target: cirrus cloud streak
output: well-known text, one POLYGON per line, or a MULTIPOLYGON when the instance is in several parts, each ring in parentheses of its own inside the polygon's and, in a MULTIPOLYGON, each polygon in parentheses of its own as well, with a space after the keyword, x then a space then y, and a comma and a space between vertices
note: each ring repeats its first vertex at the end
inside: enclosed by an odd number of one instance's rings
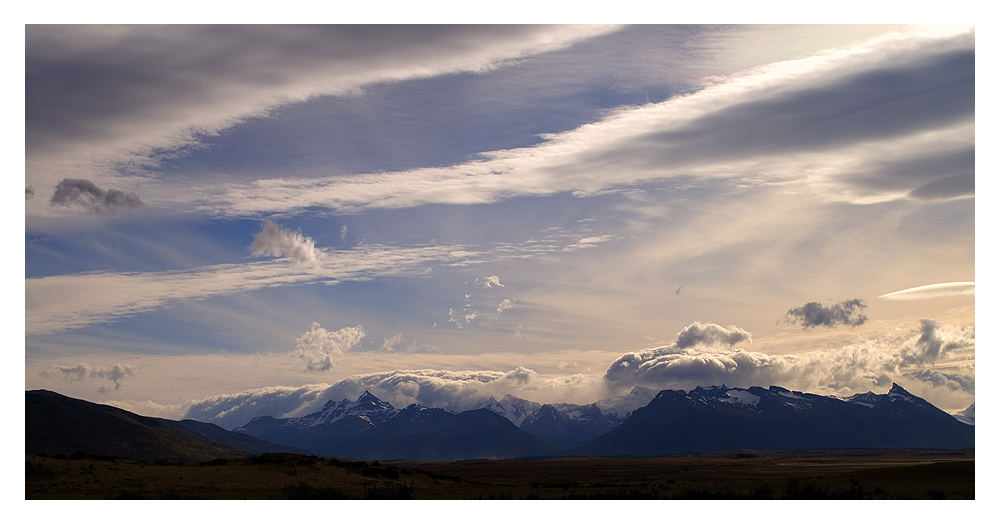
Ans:
POLYGON ((566 132, 544 135, 545 142, 533 147, 484 152, 478 160, 452 166, 419 168, 404 171, 305 178, 269 178, 246 183, 208 183, 196 192, 208 196, 200 202, 170 200, 172 205, 228 216, 251 216, 274 212, 295 212, 316 207, 353 214, 367 209, 412 207, 427 204, 481 204, 511 197, 571 192, 579 196, 676 177, 742 178, 754 183, 805 181, 830 199, 863 202, 908 199, 926 200, 966 197, 973 193, 971 155, 974 142, 972 97, 974 82, 973 33, 965 28, 942 33, 920 29, 883 36, 860 45, 832 50, 812 57, 776 63, 712 82, 697 92, 642 106, 622 108, 603 119, 566 132), (933 164, 934 169, 914 169, 933 164))
POLYGON ((951 296, 975 296, 975 282, 949 282, 947 283, 931 284, 905 289, 884 294, 879 296, 878 298, 889 300, 915 300, 935 298, 951 296))

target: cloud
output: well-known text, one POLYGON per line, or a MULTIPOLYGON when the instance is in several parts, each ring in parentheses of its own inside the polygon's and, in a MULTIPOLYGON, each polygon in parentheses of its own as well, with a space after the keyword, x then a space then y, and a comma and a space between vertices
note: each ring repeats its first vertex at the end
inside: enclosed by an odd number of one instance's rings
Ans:
POLYGON ((88 374, 89 368, 86 364, 80 364, 70 367, 58 366, 55 368, 63 378, 71 382, 80 381, 86 378, 88 374))
POLYGON ((809 302, 802 306, 790 309, 786 314, 786 319, 792 323, 801 324, 804 329, 820 326, 829 327, 835 327, 839 325, 859 326, 865 323, 868 319, 863 312, 867 306, 862 299, 851 299, 826 307, 818 302, 809 302))
POLYGON ((173 301, 193 299, 247 292, 269 287, 314 282, 333 284, 348 281, 362 281, 389 275, 418 274, 432 264, 450 264, 482 255, 452 245, 399 248, 372 244, 338 252, 336 257, 317 257, 315 264, 289 263, 288 258, 239 264, 217 264, 179 271, 141 272, 99 272, 25 279, 26 333, 33 334, 64 331, 161 308, 173 301))
POLYGON ((929 382, 935 387, 945 387, 949 389, 971 393, 975 393, 975 380, 974 376, 952 373, 946 373, 933 370, 919 370, 905 374, 909 377, 925 382, 929 382))
MULTIPOLYGON (((890 34, 856 45, 827 51, 810 57, 776 63, 709 82, 702 89, 658 103, 622 108, 596 122, 544 137, 544 142, 530 147, 484 152, 477 159, 459 165, 308 178, 281 178, 204 188, 205 199, 195 207, 237 216, 321 207, 344 213, 373 208, 398 208, 432 204, 480 204, 518 196, 570 193, 585 195, 673 178, 738 179, 752 185, 797 180, 826 199, 856 202, 971 197, 969 151, 974 145, 974 33, 968 28, 939 31, 920 28, 890 34), (920 151, 920 162, 915 162, 913 151, 920 151)), ((574 247, 583 248, 608 239, 595 235, 574 247)), ((188 198, 178 206, 192 206, 188 198)))
POLYGON ((314 240, 297 232, 282 228, 269 219, 263 223, 261 231, 255 235, 250 247, 252 255, 259 256, 265 256, 287 257, 303 262, 314 262, 322 253, 317 251, 314 240))
POLYGON ((448 322, 452 324, 459 329, 470 326, 479 316, 479 311, 472 309, 471 304, 466 304, 461 310, 457 310, 454 308, 449 308, 448 315, 449 317, 448 322))
POLYGON ((975 296, 975 282, 949 282, 925 285, 892 292, 881 295, 878 298, 889 300, 914 300, 936 298, 950 296, 975 296))
MULTIPOLYGON (((700 386, 725 384, 729 386, 778 385, 809 391, 849 394, 888 385, 891 381, 910 376, 922 381, 932 381, 932 375, 920 366, 943 362, 961 351, 974 349, 975 339, 971 328, 943 328, 935 322, 924 320, 919 330, 859 341, 840 348, 789 354, 771 354, 727 347, 695 346, 680 348, 676 344, 624 354, 610 365, 605 374, 605 381, 617 390, 642 385, 657 388, 688 388, 700 386)), ((937 383, 946 385, 940 376, 937 383)))
MULTIPOLYGON (((495 291, 506 287, 495 274, 474 279, 473 283, 475 287, 485 291, 470 290, 464 294, 464 303, 460 306, 450 307, 448 311, 448 322, 457 328, 462 329, 478 325, 495 326, 505 312, 516 308, 515 299, 508 297, 504 298, 498 302, 493 302, 500 295, 495 291)), ((530 249, 537 248, 533 244, 530 249)), ((465 282, 468 287, 469 282, 465 282)))
POLYGON ((752 342, 750 333, 736 326, 732 325, 725 327, 712 323, 693 322, 678 333, 675 346, 681 349, 699 345, 713 345, 722 344, 731 346, 743 342, 752 342))
POLYGON ((462 72, 483 72, 525 56, 555 50, 618 29, 612 26, 471 25, 382 26, 178 25, 172 26, 32 25, 25 30, 26 148, 27 179, 38 187, 53 187, 60 178, 120 178, 115 168, 141 172, 186 146, 197 146, 201 136, 214 134, 246 120, 267 115, 274 108, 325 94, 348 95, 367 85, 462 72))
POLYGON ((242 426, 255 417, 268 415, 280 418, 284 417, 301 416, 317 410, 330 398, 328 394, 331 384, 311 384, 297 387, 276 386, 253 389, 233 394, 215 395, 192 403, 181 418, 215 423, 229 430, 242 426))
POLYGON ((385 338, 382 346, 380 351, 387 352, 393 352, 397 350, 397 346, 401 345, 404 338, 403 333, 399 332, 391 337, 385 338))
POLYGON ((230 395, 219 395, 193 403, 183 417, 215 423, 227 428, 239 427, 257 416, 269 415, 277 417, 301 416, 318 410, 327 400, 356 399, 365 389, 400 409, 414 403, 456 411, 480 408, 490 396, 498 398, 511 394, 524 398, 543 398, 549 401, 565 398, 573 392, 596 390, 601 386, 583 375, 543 375, 523 366, 508 370, 453 371, 430 369, 397 370, 351 376, 332 385, 313 385, 298 387, 277 387, 257 389, 230 395))
POLYGON ((504 313, 504 312, 515 308, 514 300, 510 298, 505 298, 497 305, 496 310, 497 318, 504 313))
MULTIPOLYGON (((59 332, 162 308, 174 301, 242 293, 271 287, 316 282, 332 285, 350 281, 365 281, 384 276, 425 275, 433 265, 458 266, 469 263, 531 257, 561 252, 569 240, 563 235, 553 235, 528 244, 502 243, 475 251, 462 245, 420 245, 412 247, 398 247, 375 244, 367 244, 337 251, 337 256, 326 256, 322 249, 316 247, 316 260, 310 264, 298 263, 297 259, 287 258, 236 264, 217 264, 182 270, 151 272, 96 272, 25 279, 26 334, 34 334, 59 332)), ((466 318, 478 309, 455 312, 455 318, 466 318)), ((309 239, 291 245, 308 245, 309 239)))
POLYGON ((476 279, 476 283, 480 285, 484 289, 497 288, 501 288, 505 287, 501 282, 499 277, 495 275, 491 275, 476 279))
POLYGON ((128 193, 115 189, 105 191, 89 180, 83 179, 74 179, 66 178, 58 183, 50 200, 50 205, 69 206, 78 206, 88 211, 96 213, 116 213, 120 211, 143 207, 143 203, 135 193, 128 193))
POLYGON ((592 236, 579 239, 577 243, 567 246, 566 250, 585 249, 596 247, 597 245, 614 239, 614 235, 600 235, 598 236, 592 236))
MULTIPOLYGON (((137 371, 136 367, 128 364, 120 363, 116 363, 109 367, 94 367, 84 363, 80 363, 74 366, 54 366, 52 370, 58 376, 70 382, 76 382, 85 380, 89 378, 99 378, 111 381, 115 391, 119 390, 123 381, 126 377, 133 376, 137 371)), ((106 392, 106 388, 102 385, 98 391, 102 393, 106 392)), ((47 377, 51 372, 43 370, 42 374, 47 377)))
POLYGON ((115 391, 119 389, 121 385, 121 380, 127 377, 135 374, 135 368, 127 364, 116 363, 110 368, 97 368, 91 370, 91 376, 105 378, 113 382, 115 391))
POLYGON ((295 357, 306 361, 308 371, 327 371, 331 369, 335 358, 355 349, 366 336, 365 330, 362 325, 342 328, 336 331, 327 331, 317 322, 313 322, 309 331, 296 338, 296 347, 293 353, 295 357))
MULTIPOLYGON (((646 382, 651 379, 655 382, 663 376, 678 373, 685 376, 687 380, 707 380, 715 376, 713 372, 725 374, 727 369, 735 369, 740 363, 732 357, 722 359, 715 355, 709 357, 686 351, 691 348, 710 346, 720 346, 729 347, 741 342, 752 342, 750 333, 736 326, 725 327, 712 323, 694 322, 680 331, 674 344, 625 354, 613 362, 605 374, 605 379, 612 384, 634 385, 646 382), (699 367, 703 367, 705 372, 695 377, 691 372, 699 367)), ((751 358, 761 354, 743 353, 741 349, 736 359, 751 358)))
POLYGON ((935 320, 921 319, 920 337, 907 348, 903 355, 902 364, 907 365, 922 364, 939 360, 951 352, 974 347, 974 333, 943 329, 935 320))
POLYGON ((432 345, 409 340, 400 332, 392 336, 385 338, 382 345, 378 350, 384 352, 399 353, 403 352, 408 353, 440 353, 441 351, 432 345))

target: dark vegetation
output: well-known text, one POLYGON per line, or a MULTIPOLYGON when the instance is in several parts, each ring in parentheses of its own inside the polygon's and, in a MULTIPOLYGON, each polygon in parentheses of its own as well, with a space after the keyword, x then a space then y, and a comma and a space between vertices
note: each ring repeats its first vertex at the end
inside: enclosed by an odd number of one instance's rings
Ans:
POLYGON ((561 458, 541 460, 496 460, 371 462, 280 453, 236 458, 222 458, 196 463, 162 460, 154 463, 118 458, 89 456, 81 453, 70 456, 26 457, 26 499, 906 499, 974 499, 974 455, 971 450, 945 451, 919 450, 831 450, 802 452, 741 452, 654 458, 561 458))

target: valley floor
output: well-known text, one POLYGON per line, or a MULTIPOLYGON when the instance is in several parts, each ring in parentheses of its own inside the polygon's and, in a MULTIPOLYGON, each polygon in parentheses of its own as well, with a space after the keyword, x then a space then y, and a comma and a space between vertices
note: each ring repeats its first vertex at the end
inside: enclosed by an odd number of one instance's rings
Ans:
POLYGON ((494 460, 367 462, 284 454, 269 454, 248 458, 220 460, 198 464, 143 463, 129 460, 87 457, 58 458, 26 456, 26 499, 384 499, 707 499, 726 498, 749 499, 974 499, 974 451, 882 450, 827 450, 806 452, 736 452, 655 458, 562 458, 531 460, 494 460))

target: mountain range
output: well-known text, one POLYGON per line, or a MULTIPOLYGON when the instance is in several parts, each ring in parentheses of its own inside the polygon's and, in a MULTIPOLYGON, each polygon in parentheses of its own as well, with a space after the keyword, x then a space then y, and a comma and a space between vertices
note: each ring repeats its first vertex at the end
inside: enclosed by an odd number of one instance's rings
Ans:
POLYGON ((499 458, 543 456, 649 456, 740 449, 900 448, 974 448, 974 429, 894 383, 886 394, 864 393, 844 399, 792 391, 776 386, 744 389, 716 386, 685 391, 637 388, 623 397, 587 405, 541 404, 508 395, 500 399, 490 398, 479 409, 457 412, 413 404, 400 410, 366 391, 356 400, 330 401, 316 412, 297 418, 258 417, 234 431, 194 420, 174 421, 149 417, 44 391, 26 391, 27 454, 71 454, 75 452, 136 458, 141 460, 222 457, 282 451, 373 460, 499 458))
POLYGON ((974 427, 963 423, 894 383, 886 394, 864 393, 844 399, 792 391, 776 386, 744 389, 720 387, 696 388, 688 392, 673 390, 663 390, 646 406, 637 410, 620 425, 594 441, 575 450, 576 454, 611 456, 631 455, 642 456, 738 449, 919 448, 974 448, 974 427))

